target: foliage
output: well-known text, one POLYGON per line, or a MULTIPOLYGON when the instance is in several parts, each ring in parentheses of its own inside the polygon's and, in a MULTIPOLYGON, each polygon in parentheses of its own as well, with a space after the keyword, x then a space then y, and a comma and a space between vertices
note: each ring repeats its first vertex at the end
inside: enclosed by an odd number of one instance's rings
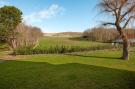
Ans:
POLYGON ((1 7, 0 10, 0 41, 4 41, 9 43, 8 44, 13 48, 13 46, 14 46, 12 42, 13 42, 13 41, 16 37, 17 33, 15 31, 16 26, 20 23, 21 23, 22 19, 22 12, 17 8, 13 6, 3 6, 5 7, 1 7))
POLYGON ((44 39, 43 37, 39 43, 39 45, 35 48, 34 48, 30 46, 26 46, 18 47, 15 51, 14 49, 14 53, 16 53, 18 55, 23 55, 38 54, 60 54, 74 52, 89 51, 101 50, 106 49, 111 49, 115 47, 110 44, 101 43, 95 42, 84 41, 80 40, 81 41, 77 40, 78 41, 73 40, 73 43, 71 37, 70 39, 68 38, 59 38, 55 37, 57 38, 50 37, 46 38, 46 36, 44 39))
POLYGON ((31 47, 20 47, 15 50, 14 51, 15 54, 18 55, 25 55, 40 54, 59 54, 68 53, 75 52, 90 51, 94 51, 99 50, 110 49, 115 48, 113 46, 109 45, 99 46, 91 47, 87 47, 73 46, 57 46, 57 44, 54 48, 54 46, 46 49, 40 49, 36 48, 34 49, 31 47))

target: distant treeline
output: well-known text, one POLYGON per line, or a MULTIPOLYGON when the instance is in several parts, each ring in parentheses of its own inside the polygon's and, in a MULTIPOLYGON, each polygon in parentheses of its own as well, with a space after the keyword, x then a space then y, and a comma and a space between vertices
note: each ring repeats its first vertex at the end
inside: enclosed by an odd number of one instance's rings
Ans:
MULTIPOLYGON (((117 39, 121 39, 120 38, 119 34, 115 28, 91 28, 93 29, 88 29, 83 32, 83 38, 85 38, 92 41, 105 42, 111 42, 117 39)), ((128 38, 135 38, 135 29, 126 29, 122 31, 125 31, 126 35, 127 33, 128 38)))

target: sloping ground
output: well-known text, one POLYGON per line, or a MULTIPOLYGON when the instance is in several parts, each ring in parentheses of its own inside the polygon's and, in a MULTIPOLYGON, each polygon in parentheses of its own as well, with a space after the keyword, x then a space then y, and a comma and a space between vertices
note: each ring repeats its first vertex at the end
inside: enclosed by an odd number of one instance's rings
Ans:
POLYGON ((82 36, 82 32, 62 32, 60 33, 44 33, 44 36, 57 37, 78 37, 82 36))
POLYGON ((61 37, 81 37, 82 35, 82 33, 80 32, 61 32, 63 33, 58 33, 54 36, 61 37))
POLYGON ((43 37, 39 42, 39 43, 38 47, 41 48, 45 48, 57 46, 62 46, 60 45, 65 46, 76 46, 85 47, 100 46, 107 45, 105 43, 101 43, 97 42, 87 41, 79 39, 70 38, 58 37, 43 37))
POLYGON ((0 63, 0 89, 135 89, 135 53, 131 52, 130 60, 126 61, 119 59, 121 53, 119 51, 103 50, 102 51, 86 52, 77 53, 71 54, 55 55, 57 54, 51 55, 37 55, 21 56, 17 56, 16 55, 15 60, 10 60, 0 63))

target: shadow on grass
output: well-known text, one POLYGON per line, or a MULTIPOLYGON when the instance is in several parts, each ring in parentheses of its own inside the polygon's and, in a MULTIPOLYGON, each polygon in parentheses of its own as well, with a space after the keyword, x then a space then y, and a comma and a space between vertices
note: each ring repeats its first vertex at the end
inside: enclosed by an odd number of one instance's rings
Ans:
POLYGON ((73 37, 69 38, 69 40, 78 41, 89 41, 89 39, 88 38, 78 37, 73 37))
POLYGON ((3 63, 5 61, 1 59, 0 58, 0 63, 3 63))
POLYGON ((86 56, 88 55, 84 56, 86 55, 74 54, 64 54, 67 55, 73 56, 86 57, 93 58, 106 59, 111 59, 122 60, 122 58, 118 57, 120 58, 116 57, 109 57, 97 56, 86 56))
POLYGON ((101 67, 90 65, 74 63, 63 64, 55 65, 44 62, 38 62, 18 61, 7 61, 2 65, 0 65, 0 89, 134 89, 135 87, 135 72, 123 70, 101 67))

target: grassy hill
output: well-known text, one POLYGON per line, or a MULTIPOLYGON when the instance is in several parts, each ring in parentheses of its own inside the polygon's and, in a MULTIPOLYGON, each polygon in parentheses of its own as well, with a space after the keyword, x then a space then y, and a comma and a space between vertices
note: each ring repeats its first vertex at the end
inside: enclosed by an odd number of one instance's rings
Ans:
POLYGON ((105 45, 105 43, 94 42, 90 41, 82 40, 78 38, 79 39, 74 39, 71 37, 72 38, 62 37, 43 37, 39 42, 39 43, 38 47, 41 48, 47 48, 51 46, 57 46, 55 45, 59 46, 63 46, 61 45, 68 46, 78 46, 85 47, 96 46, 100 45, 98 46, 103 45, 105 45))
POLYGON ((82 36, 82 32, 61 32, 59 33, 44 33, 44 36, 55 37, 78 37, 82 36))

